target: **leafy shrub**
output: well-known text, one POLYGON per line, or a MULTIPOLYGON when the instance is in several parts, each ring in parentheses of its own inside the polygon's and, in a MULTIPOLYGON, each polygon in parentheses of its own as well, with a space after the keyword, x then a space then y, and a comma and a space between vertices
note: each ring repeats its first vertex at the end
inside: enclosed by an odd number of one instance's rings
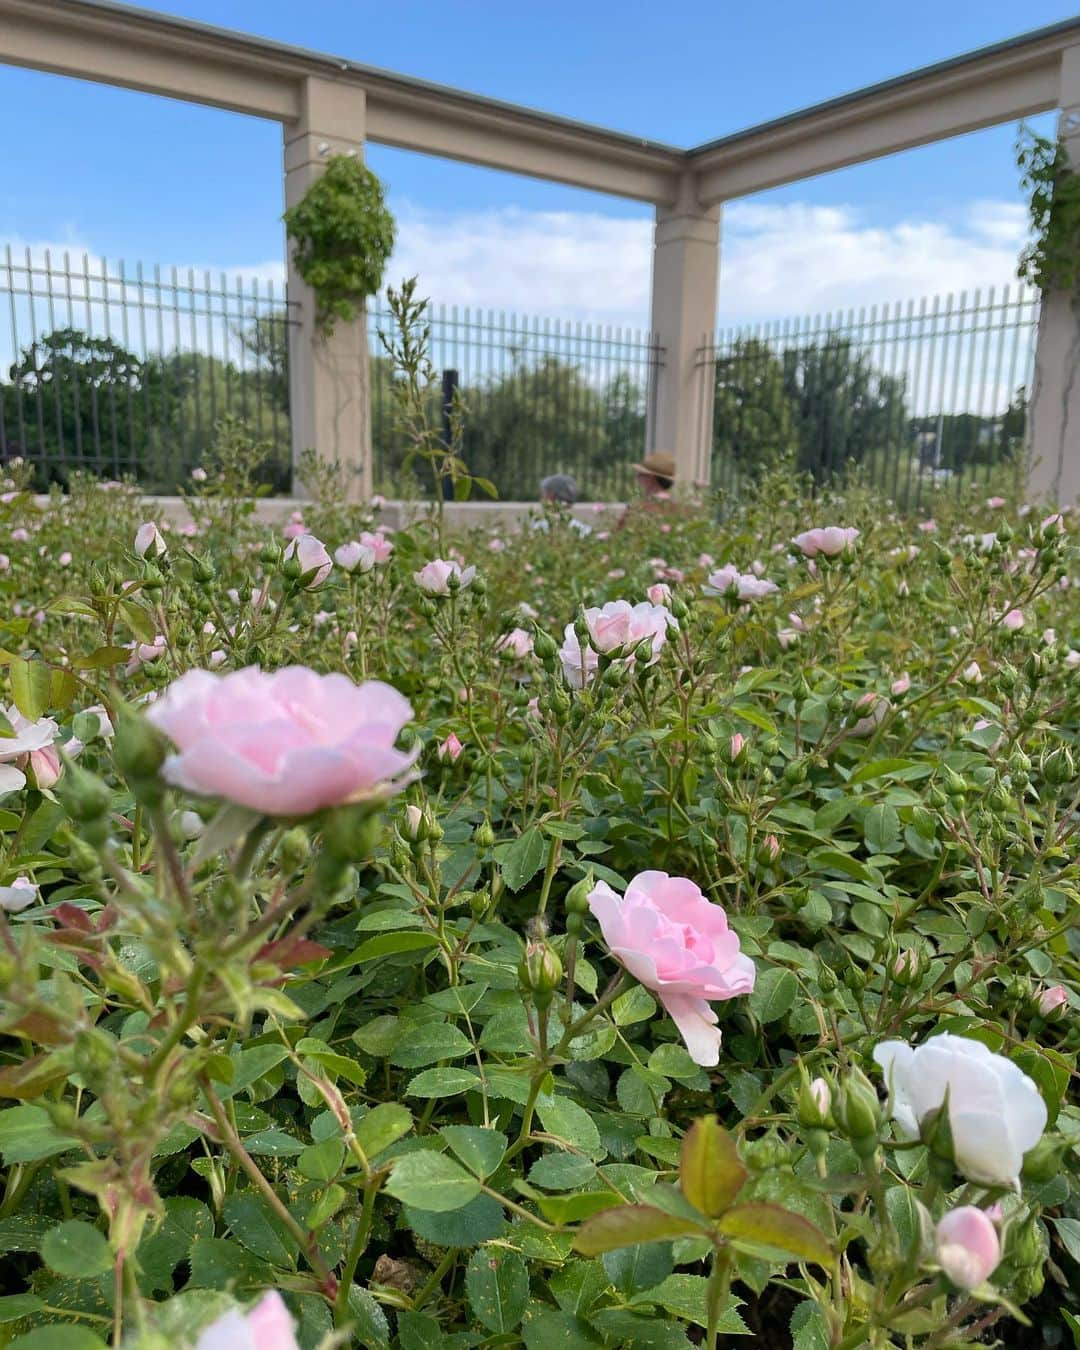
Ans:
POLYGON ((663 509, 581 531, 553 509, 518 534, 443 539, 426 522, 392 534, 332 500, 286 528, 296 547, 235 509, 214 476, 193 485, 194 532, 144 529, 133 491, 82 485, 43 511, 15 484, 0 505, 0 584, 10 602, 0 644, 11 691, 0 746, 3 1199, 1 1333, 14 1347, 193 1346, 216 1321, 235 1340, 279 1315, 264 1291, 280 1290, 299 1345, 425 1346, 686 1346, 749 1333, 770 1347, 1063 1343, 1078 1324, 1077 1051, 1077 610, 1067 523, 965 499, 923 530, 860 491, 811 499, 777 476, 723 518, 663 509), (247 676, 225 696, 214 680, 251 665, 339 673, 331 685, 247 676))

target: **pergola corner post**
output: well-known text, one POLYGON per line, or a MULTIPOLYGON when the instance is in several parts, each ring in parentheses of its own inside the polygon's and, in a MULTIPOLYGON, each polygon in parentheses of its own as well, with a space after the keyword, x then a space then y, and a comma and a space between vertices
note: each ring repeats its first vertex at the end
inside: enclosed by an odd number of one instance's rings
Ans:
MULTIPOLYGON (((1028 492, 1032 497, 1051 500, 1058 505, 1073 504, 1080 496, 1080 298, 1063 290, 1043 293, 1037 336, 1033 382, 1030 394, 1027 442, 1028 492)), ((1073 169, 1080 173, 1080 44, 1062 52, 1058 131, 1073 169)))
POLYGON ((695 196, 692 177, 688 175, 678 201, 670 206, 657 206, 653 248, 650 326, 660 355, 653 373, 656 384, 651 400, 647 442, 651 450, 674 454, 677 483, 706 485, 710 478, 714 379, 702 348, 713 343, 716 330, 721 206, 702 207, 695 196))
MULTIPOLYGON (((323 458, 337 461, 346 471, 346 492, 349 500, 368 500, 373 491, 368 345, 366 315, 361 311, 354 322, 337 321, 329 336, 318 331, 314 295, 294 267, 291 245, 288 249, 289 353, 289 385, 294 493, 302 491, 296 474, 302 452, 312 448, 323 458)), ((298 202, 321 172, 329 155, 345 153, 363 156, 367 104, 363 88, 309 75, 302 80, 299 119, 283 124, 286 208, 298 202)))

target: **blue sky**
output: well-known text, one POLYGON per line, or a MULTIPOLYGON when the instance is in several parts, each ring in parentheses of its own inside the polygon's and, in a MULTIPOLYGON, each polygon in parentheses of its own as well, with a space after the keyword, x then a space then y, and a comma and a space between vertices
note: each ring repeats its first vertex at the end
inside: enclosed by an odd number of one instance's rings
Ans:
MULTIPOLYGON (((161 10, 286 41, 680 145, 697 143, 861 86, 1071 16, 1068 2, 926 0, 889 5, 841 0, 732 5, 729 0, 620 1, 350 0, 171 0, 161 10)), ((279 275, 282 256, 280 130, 275 124, 0 66, 0 123, 7 127, 0 195, 0 242, 65 245, 110 257, 240 268, 259 275, 279 275)), ((894 298, 921 290, 1007 281, 1023 225, 1013 152, 1015 127, 1003 127, 771 192, 731 207, 726 215, 720 306, 732 320, 862 301, 888 286, 894 298)), ((643 319, 648 267, 648 207, 374 146, 368 161, 385 179, 402 226, 398 270, 420 270, 427 290, 436 298, 530 310, 643 319)))

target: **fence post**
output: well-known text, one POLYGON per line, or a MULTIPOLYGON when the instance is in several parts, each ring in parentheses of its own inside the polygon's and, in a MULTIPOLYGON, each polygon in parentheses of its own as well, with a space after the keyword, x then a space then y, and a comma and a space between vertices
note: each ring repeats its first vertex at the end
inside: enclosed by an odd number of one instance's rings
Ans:
POLYGON ((687 187, 676 206, 656 208, 652 279, 651 328, 662 354, 662 363, 655 368, 656 384, 647 436, 650 449, 675 454, 677 481, 684 484, 708 482, 711 464, 713 385, 708 364, 701 359, 702 347, 713 344, 716 326, 719 261, 720 206, 702 208, 687 187))
MULTIPOLYGON (((1061 505, 1074 503, 1080 493, 1080 321, 1073 296, 1063 290, 1045 292, 1042 297, 1035 356, 1035 368, 1029 403, 1028 432, 1028 493, 1034 497, 1049 497, 1061 505)), ((1061 60, 1058 132, 1074 171, 1080 172, 1080 44, 1064 50, 1061 60)))
MULTIPOLYGON (((442 373, 441 418, 442 440, 448 451, 452 450, 452 414, 456 391, 459 383, 459 372, 455 369, 446 369, 442 373)), ((454 485, 451 477, 443 476, 441 487, 444 501, 454 500, 454 485)))
MULTIPOLYGON (((337 322, 330 337, 323 337, 316 328, 314 298, 294 267, 289 246, 287 298, 289 302, 289 384, 294 492, 303 491, 295 479, 299 456, 306 449, 314 449, 323 458, 339 461, 347 473, 346 495, 349 500, 366 500, 373 492, 369 360, 366 317, 362 312, 354 323, 337 322)), ((320 173, 329 155, 339 153, 362 155, 365 135, 365 91, 324 78, 310 76, 303 81, 300 118, 284 124, 285 206, 297 203, 320 173)))

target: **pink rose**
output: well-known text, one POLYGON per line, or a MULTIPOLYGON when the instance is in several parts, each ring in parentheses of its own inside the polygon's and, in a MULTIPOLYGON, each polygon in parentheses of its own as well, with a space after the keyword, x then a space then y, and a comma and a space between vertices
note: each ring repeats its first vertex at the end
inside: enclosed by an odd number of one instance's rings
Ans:
POLYGON ((988 509, 1000 509, 1006 505, 1006 499, 1000 496, 992 496, 985 501, 988 509))
POLYGON ((301 521, 295 520, 285 525, 283 529, 283 536, 288 541, 292 541, 301 537, 309 533, 309 527, 301 521))
POLYGON ((134 551, 139 558, 159 559, 167 552, 167 545, 155 521, 148 521, 141 525, 136 534, 134 544, 134 551))
POLYGON ((809 1088, 810 1094, 814 1104, 820 1113, 823 1120, 827 1118, 831 1110, 831 1089, 829 1083, 823 1077, 817 1077, 811 1081, 809 1088))
POLYGON ((446 763, 455 763, 462 753, 464 748, 463 744, 455 733, 451 732, 437 747, 437 756, 440 761, 446 763))
POLYGON ((658 660, 670 628, 677 629, 676 620, 664 606, 643 602, 631 606, 626 600, 607 602, 603 607, 590 607, 583 612, 590 638, 579 639, 572 624, 566 625, 560 657, 566 679, 573 687, 583 688, 598 667, 598 652, 610 653, 617 650, 632 649, 646 639, 651 640, 651 656, 645 664, 652 665, 658 660))
POLYGON ((378 511, 386 504, 386 498, 381 494, 374 494, 370 500, 370 505, 373 510, 378 511))
POLYGON ((671 597, 671 588, 666 582, 656 582, 648 587, 646 593, 649 602, 655 605, 666 605, 670 603, 671 597))
POLYGON ((314 535, 304 534, 290 541, 283 555, 286 562, 295 560, 299 567, 299 583, 304 590, 315 590, 324 583, 332 570, 333 562, 325 546, 314 535))
POLYGON ((11 531, 11 539, 16 542, 27 542, 30 537, 29 531, 22 527, 17 527, 11 531))
POLYGON ((234 1308, 217 1319, 203 1330, 195 1345, 195 1350, 300 1350, 295 1335, 295 1325, 278 1291, 269 1291, 245 1314, 234 1308))
POLYGON ((200 483, 206 482, 208 477, 207 471, 200 466, 196 466, 191 471, 190 475, 193 481, 200 483))
MULTIPOLYGON (((31 752, 28 757, 28 762, 33 781, 40 790, 50 788, 60 779, 62 767, 56 743, 52 744, 31 752)), ((73 753, 70 741, 66 752, 73 753)), ((75 749, 81 749, 81 743, 75 743, 75 749)))
POLYGON ((1049 1018, 1060 1009, 1068 1005, 1069 997, 1067 990, 1061 985, 1056 985, 1045 989, 1039 994, 1037 1004, 1040 1015, 1045 1018, 1049 1018))
POLYGON ((796 536, 793 541, 806 558, 814 558, 820 555, 837 556, 853 545, 855 540, 859 537, 860 531, 854 527, 829 526, 806 531, 796 536))
POLYGON ((62 551, 58 558, 59 565, 65 567, 70 566, 73 560, 73 554, 69 551, 62 551))
POLYGON ((985 1283, 1000 1262, 1001 1256, 999 1237, 993 1223, 986 1213, 973 1206, 962 1206, 946 1212, 936 1226, 935 1239, 937 1261, 948 1278, 960 1289, 971 1290, 985 1283))
POLYGON ((887 698, 870 691, 858 699, 854 707, 865 714, 854 723, 850 733, 852 737, 863 738, 872 735, 884 720, 891 706, 887 698))
POLYGON ((905 672, 891 683, 891 691, 894 696, 900 696, 908 692, 911 686, 911 682, 909 673, 905 672))
POLYGON ((410 704, 392 687, 374 680, 358 686, 341 673, 324 675, 296 666, 265 673, 254 667, 219 675, 199 670, 190 671, 171 684, 149 711, 148 719, 173 741, 179 751, 165 762, 164 777, 177 786, 199 795, 218 796, 272 816, 301 816, 327 807, 393 793, 405 786, 415 755, 394 748, 399 731, 412 716, 410 704))
POLYGON ((0 911, 8 913, 15 913, 20 912, 38 899, 39 888, 32 880, 24 876, 19 876, 11 883, 0 887, 0 911))
POLYGON ((375 566, 376 558, 374 549, 358 541, 351 541, 335 549, 334 560, 347 574, 367 573, 375 566))
POLYGON ((456 591, 469 587, 477 572, 474 566, 462 568, 458 562, 439 559, 435 559, 413 574, 414 580, 421 590, 430 595, 449 595, 452 590, 456 591))
POLYGON ((613 957, 647 988, 655 992, 680 1033, 694 1062, 707 1067, 718 1064, 721 1039, 717 1015, 709 1004, 752 992, 757 974, 752 960, 740 951, 739 937, 729 929, 724 908, 707 900, 693 881, 658 871, 645 871, 632 878, 622 899, 603 881, 598 882, 587 899, 613 957))
POLYGON ((778 592, 779 588, 775 582, 755 576, 743 574, 739 577, 738 586, 738 598, 743 601, 753 601, 778 592))
POLYGON ((936 532, 937 528, 936 521, 932 518, 918 522, 918 529, 925 533, 931 533, 936 532))
POLYGON ((739 571, 734 565, 730 563, 708 575, 706 583, 702 587, 703 594, 712 596, 735 596, 738 592, 741 577, 739 571))
POLYGON ((489 551, 496 553, 503 552, 506 546, 504 541, 501 538, 495 537, 489 540, 488 547, 489 551))
POLYGON ((1003 627, 1009 631, 1017 631, 1023 627, 1025 621, 1023 611, 1017 608, 1013 608, 1006 613, 1001 620, 1003 627))
POLYGON ((497 651, 508 653, 518 660, 524 660, 532 653, 534 643, 531 634, 523 628, 516 627, 498 639, 496 646, 497 651))

